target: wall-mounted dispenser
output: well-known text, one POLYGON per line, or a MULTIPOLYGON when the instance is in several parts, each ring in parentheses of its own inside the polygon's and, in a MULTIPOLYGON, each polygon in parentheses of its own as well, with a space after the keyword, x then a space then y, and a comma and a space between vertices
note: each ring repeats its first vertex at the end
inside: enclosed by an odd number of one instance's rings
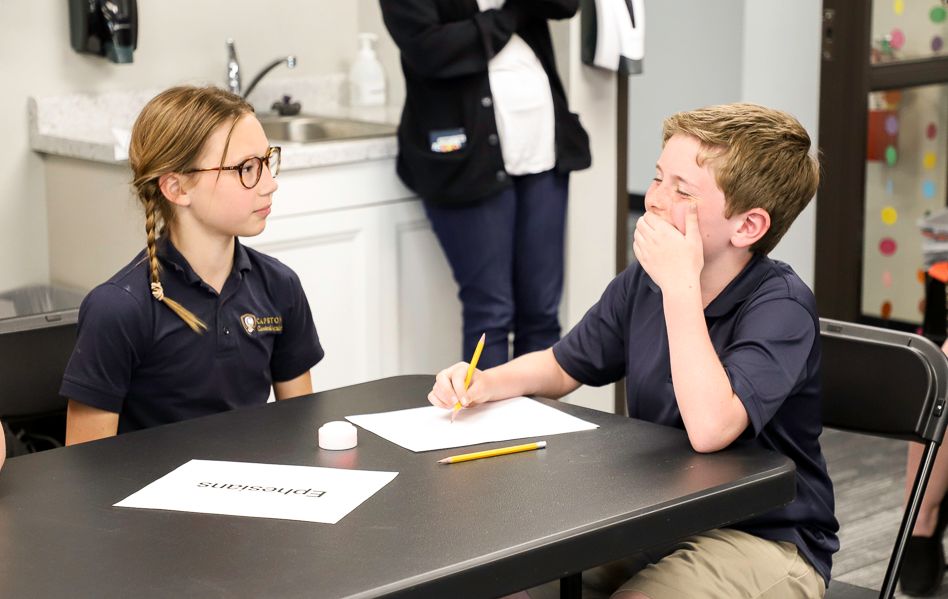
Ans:
POLYGON ((137 46, 137 33, 138 25, 136 0, 69 0, 71 46, 78 52, 101 55, 116 63, 132 63, 133 53, 137 46))

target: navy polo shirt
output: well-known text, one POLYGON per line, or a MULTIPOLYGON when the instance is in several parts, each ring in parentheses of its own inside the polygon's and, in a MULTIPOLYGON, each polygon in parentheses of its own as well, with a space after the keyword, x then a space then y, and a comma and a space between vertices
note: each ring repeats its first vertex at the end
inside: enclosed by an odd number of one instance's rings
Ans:
POLYGON ((305 373, 324 357, 308 303, 297 275, 280 261, 235 242, 233 268, 220 293, 200 279, 174 245, 162 237, 156 245, 164 294, 185 306, 209 327, 202 335, 194 332, 169 308, 151 297, 148 259, 145 250, 109 280, 92 290, 80 305, 77 343, 66 369, 60 394, 90 406, 119 414, 118 433, 122 433, 247 406, 266 404, 273 381, 288 381, 305 373))
MULTIPOLYGON (((820 343, 814 295, 787 264, 756 255, 733 281, 704 310, 710 338, 734 389, 746 409, 751 424, 736 443, 750 443, 788 456, 796 465, 796 498, 789 505, 732 526, 765 539, 793 542, 828 584, 832 555, 839 547, 832 486, 818 440, 821 433, 820 343)), ((625 378, 629 416, 684 430, 672 383, 668 343, 661 291, 636 263, 612 280, 598 302, 552 350, 559 364, 571 377, 584 384, 599 386, 625 378)))

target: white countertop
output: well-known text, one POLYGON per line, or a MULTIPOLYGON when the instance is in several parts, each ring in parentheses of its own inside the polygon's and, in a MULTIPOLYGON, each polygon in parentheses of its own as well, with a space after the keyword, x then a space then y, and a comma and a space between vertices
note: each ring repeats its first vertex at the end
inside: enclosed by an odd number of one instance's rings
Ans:
MULTIPOLYGON (((147 101, 161 90, 153 89, 130 92, 112 92, 100 94, 80 94, 30 98, 28 104, 31 148, 37 152, 114 164, 126 163, 129 132, 137 114, 147 101)), ((339 102, 338 92, 345 78, 341 74, 307 79, 287 79, 262 82, 249 98, 260 115, 268 112, 270 103, 286 94, 301 102, 304 114, 397 124, 401 107, 348 107, 339 102)), ((281 167, 284 171, 395 157, 398 152, 395 135, 381 137, 306 143, 280 142, 282 150, 281 167)))

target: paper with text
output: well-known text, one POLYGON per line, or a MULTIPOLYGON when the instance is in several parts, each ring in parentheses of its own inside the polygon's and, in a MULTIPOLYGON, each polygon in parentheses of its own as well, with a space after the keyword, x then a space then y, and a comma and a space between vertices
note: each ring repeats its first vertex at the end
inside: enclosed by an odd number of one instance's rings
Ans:
POLYGON ((118 507, 141 508, 294 520, 334 524, 396 477, 397 472, 388 472, 222 461, 192 460, 114 505, 118 507))
POLYGON ((598 425, 583 420, 524 396, 463 409, 458 412, 454 422, 450 421, 450 410, 431 406, 382 413, 348 416, 347 420, 409 450, 417 452, 465 446, 483 443, 596 429, 598 425))

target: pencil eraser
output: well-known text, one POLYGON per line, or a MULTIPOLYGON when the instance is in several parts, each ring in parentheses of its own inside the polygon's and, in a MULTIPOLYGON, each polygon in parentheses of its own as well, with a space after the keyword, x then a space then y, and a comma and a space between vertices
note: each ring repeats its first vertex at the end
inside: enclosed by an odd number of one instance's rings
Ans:
POLYGON ((354 425, 346 421, 331 421, 321 426, 318 430, 318 444, 320 448, 328 450, 344 450, 354 448, 357 444, 357 430, 354 425))

